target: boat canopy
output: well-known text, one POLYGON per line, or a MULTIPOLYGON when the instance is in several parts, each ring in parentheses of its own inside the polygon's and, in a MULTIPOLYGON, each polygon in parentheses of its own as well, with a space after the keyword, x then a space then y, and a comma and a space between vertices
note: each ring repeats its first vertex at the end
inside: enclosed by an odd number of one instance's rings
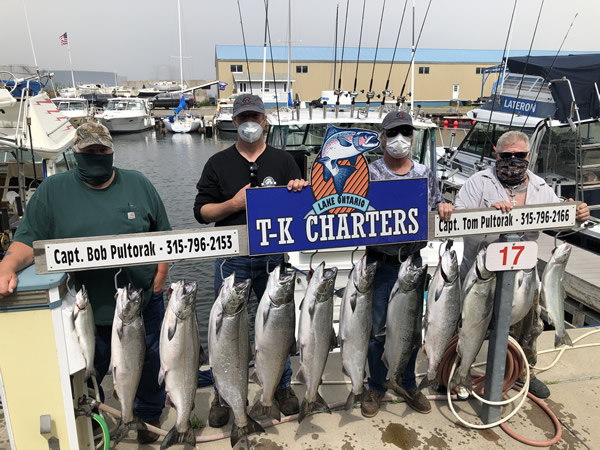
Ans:
MULTIPOLYGON (((17 85, 12 94, 14 98, 20 98, 23 90, 28 88, 34 93, 31 95, 37 95, 43 87, 39 81, 33 80, 29 80, 25 81, 18 81, 17 85)), ((7 88, 12 89, 15 84, 15 80, 4 80, 0 79, 0 83, 5 83, 7 88)))
MULTIPOLYGON (((555 57, 549 56, 509 57, 507 61, 508 70, 512 73, 541 76, 547 82, 565 77, 571 84, 581 120, 600 116, 600 101, 597 94, 596 85, 600 88, 600 54, 581 54, 579 55, 568 55, 555 57)), ((550 88, 557 107, 554 118, 565 123, 570 115, 572 97, 567 83, 551 83, 550 88)))

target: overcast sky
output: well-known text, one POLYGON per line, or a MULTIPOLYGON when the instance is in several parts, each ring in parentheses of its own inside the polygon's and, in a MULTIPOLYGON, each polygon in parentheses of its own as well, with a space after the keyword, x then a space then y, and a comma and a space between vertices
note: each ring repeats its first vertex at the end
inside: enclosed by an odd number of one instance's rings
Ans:
MULTIPOLYGON (((57 70, 69 68, 67 48, 60 45, 59 35, 68 32, 74 70, 114 71, 130 80, 179 78, 177 0, 54 0, 1 0, 4 20, 0 32, 2 44, 0 64, 33 64, 34 60, 26 24, 25 5, 27 9, 33 44, 39 67, 57 70)), ((504 49, 514 0, 432 0, 419 47, 427 48, 504 49)), ((213 79, 215 72, 215 45, 243 45, 237 0, 181 0, 184 79, 213 79)), ((579 13, 562 51, 600 51, 600 0, 545 0, 533 49, 557 51, 575 14, 579 13)), ((336 5, 340 11, 340 45, 347 0, 292 0, 292 45, 334 46, 336 5)), ((519 0, 513 26, 512 49, 526 49, 530 46, 541 0, 519 0)), ((265 12, 263 0, 239 0, 247 45, 263 45, 265 12)), ((288 45, 288 0, 270 0, 269 19, 272 45, 288 45)), ((394 47, 404 0, 387 0, 379 47, 394 47)), ((376 47, 383 0, 366 0, 362 46, 376 47)), ((350 0, 347 29, 346 46, 358 47, 363 0, 350 0)), ((410 47, 412 0, 408 0, 407 14, 398 47, 410 47)), ((416 0, 416 23, 419 30, 429 0, 416 0)))

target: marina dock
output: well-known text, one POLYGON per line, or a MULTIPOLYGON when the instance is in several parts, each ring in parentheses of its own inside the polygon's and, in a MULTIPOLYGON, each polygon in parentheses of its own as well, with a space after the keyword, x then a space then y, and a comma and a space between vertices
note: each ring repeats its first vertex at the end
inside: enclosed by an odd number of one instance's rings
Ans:
MULTIPOLYGON (((323 413, 311 416, 299 425, 296 420, 267 428, 266 433, 249 436, 250 448, 263 449, 341 449, 349 450, 386 448, 419 449, 433 448, 440 449, 485 449, 489 448, 518 449, 532 448, 514 440, 498 427, 481 431, 465 428, 458 425, 445 400, 433 401, 431 414, 422 415, 412 411, 393 395, 393 402, 386 402, 377 416, 371 419, 362 418, 359 407, 347 412, 342 409, 334 410, 331 415, 323 413)), ((597 417, 600 406, 600 359, 593 357, 599 353, 596 347, 567 350, 553 368, 538 375, 551 389, 551 397, 544 401, 557 417, 562 426, 562 438, 552 449, 566 449, 593 448, 600 439, 600 430, 597 426, 597 417)), ((548 440, 554 435, 554 426, 538 406, 528 400, 509 424, 516 433, 535 440, 548 440)), ((326 384, 320 388, 322 396, 330 403, 344 401, 349 391, 348 379, 341 372, 340 354, 331 352, 323 379, 326 384)), ((214 435, 230 430, 231 424, 222 429, 214 429, 207 426, 209 405, 213 395, 213 387, 197 389, 195 412, 205 427, 196 431, 198 436, 214 435)), ((454 403, 462 418, 472 422, 479 422, 474 412, 478 410, 478 401, 454 403)), ((160 448, 160 440, 150 446, 138 446, 134 432, 118 445, 117 449, 160 448)), ((538 352, 553 348, 554 333, 548 330, 538 339, 538 352)), ((168 430, 175 422, 175 409, 165 408, 161 421, 163 429, 168 430)), ((204 444, 198 444, 198 448, 231 449, 229 438, 204 444)), ((112 380, 107 376, 102 384, 107 394, 107 405, 119 407, 112 395, 112 380)), ((9 445, 4 423, 0 419, 0 450, 8 449, 9 445)), ((537 367, 548 366, 558 353, 540 354, 537 367)), ((569 334, 573 339, 600 328, 570 329, 569 334)), ((251 382, 249 392, 249 403, 253 404, 260 388, 251 382)), ((575 344, 600 343, 600 332, 575 344)), ((421 352, 417 364, 417 374, 425 371, 426 363, 421 352)), ((298 397, 302 398, 305 386, 293 384, 298 397)), ((292 358, 294 370, 298 367, 297 358, 292 358)), ((108 428, 113 429, 117 424, 111 419, 108 428)), ((478 361, 484 360, 485 352, 481 351, 478 361)))

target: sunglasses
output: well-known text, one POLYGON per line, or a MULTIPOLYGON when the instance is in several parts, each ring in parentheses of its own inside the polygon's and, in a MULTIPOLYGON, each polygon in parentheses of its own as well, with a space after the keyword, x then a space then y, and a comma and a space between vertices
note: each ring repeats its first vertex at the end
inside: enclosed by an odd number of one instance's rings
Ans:
POLYGON ((250 181, 251 187, 257 187, 258 185, 258 176, 257 174, 259 166, 254 162, 252 163, 251 163, 249 167, 250 173, 250 181))
POLYGON ((522 159, 526 158, 529 152, 499 152, 498 155, 501 159, 511 159, 514 157, 522 159))
POLYGON ((389 130, 385 130, 385 132, 386 136, 391 138, 396 136, 401 133, 404 137, 409 137, 413 135, 413 129, 409 127, 403 127, 401 128, 394 128, 389 130))

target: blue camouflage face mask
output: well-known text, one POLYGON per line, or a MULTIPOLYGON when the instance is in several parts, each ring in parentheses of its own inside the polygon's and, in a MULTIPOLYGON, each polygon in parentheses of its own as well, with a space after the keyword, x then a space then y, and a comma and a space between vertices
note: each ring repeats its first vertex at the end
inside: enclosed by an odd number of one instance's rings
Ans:
POLYGON ((79 177, 82 181, 90 185, 95 186, 101 185, 109 180, 113 173, 113 159, 114 153, 106 154, 94 154, 82 152, 73 152, 78 165, 77 169, 79 177))

